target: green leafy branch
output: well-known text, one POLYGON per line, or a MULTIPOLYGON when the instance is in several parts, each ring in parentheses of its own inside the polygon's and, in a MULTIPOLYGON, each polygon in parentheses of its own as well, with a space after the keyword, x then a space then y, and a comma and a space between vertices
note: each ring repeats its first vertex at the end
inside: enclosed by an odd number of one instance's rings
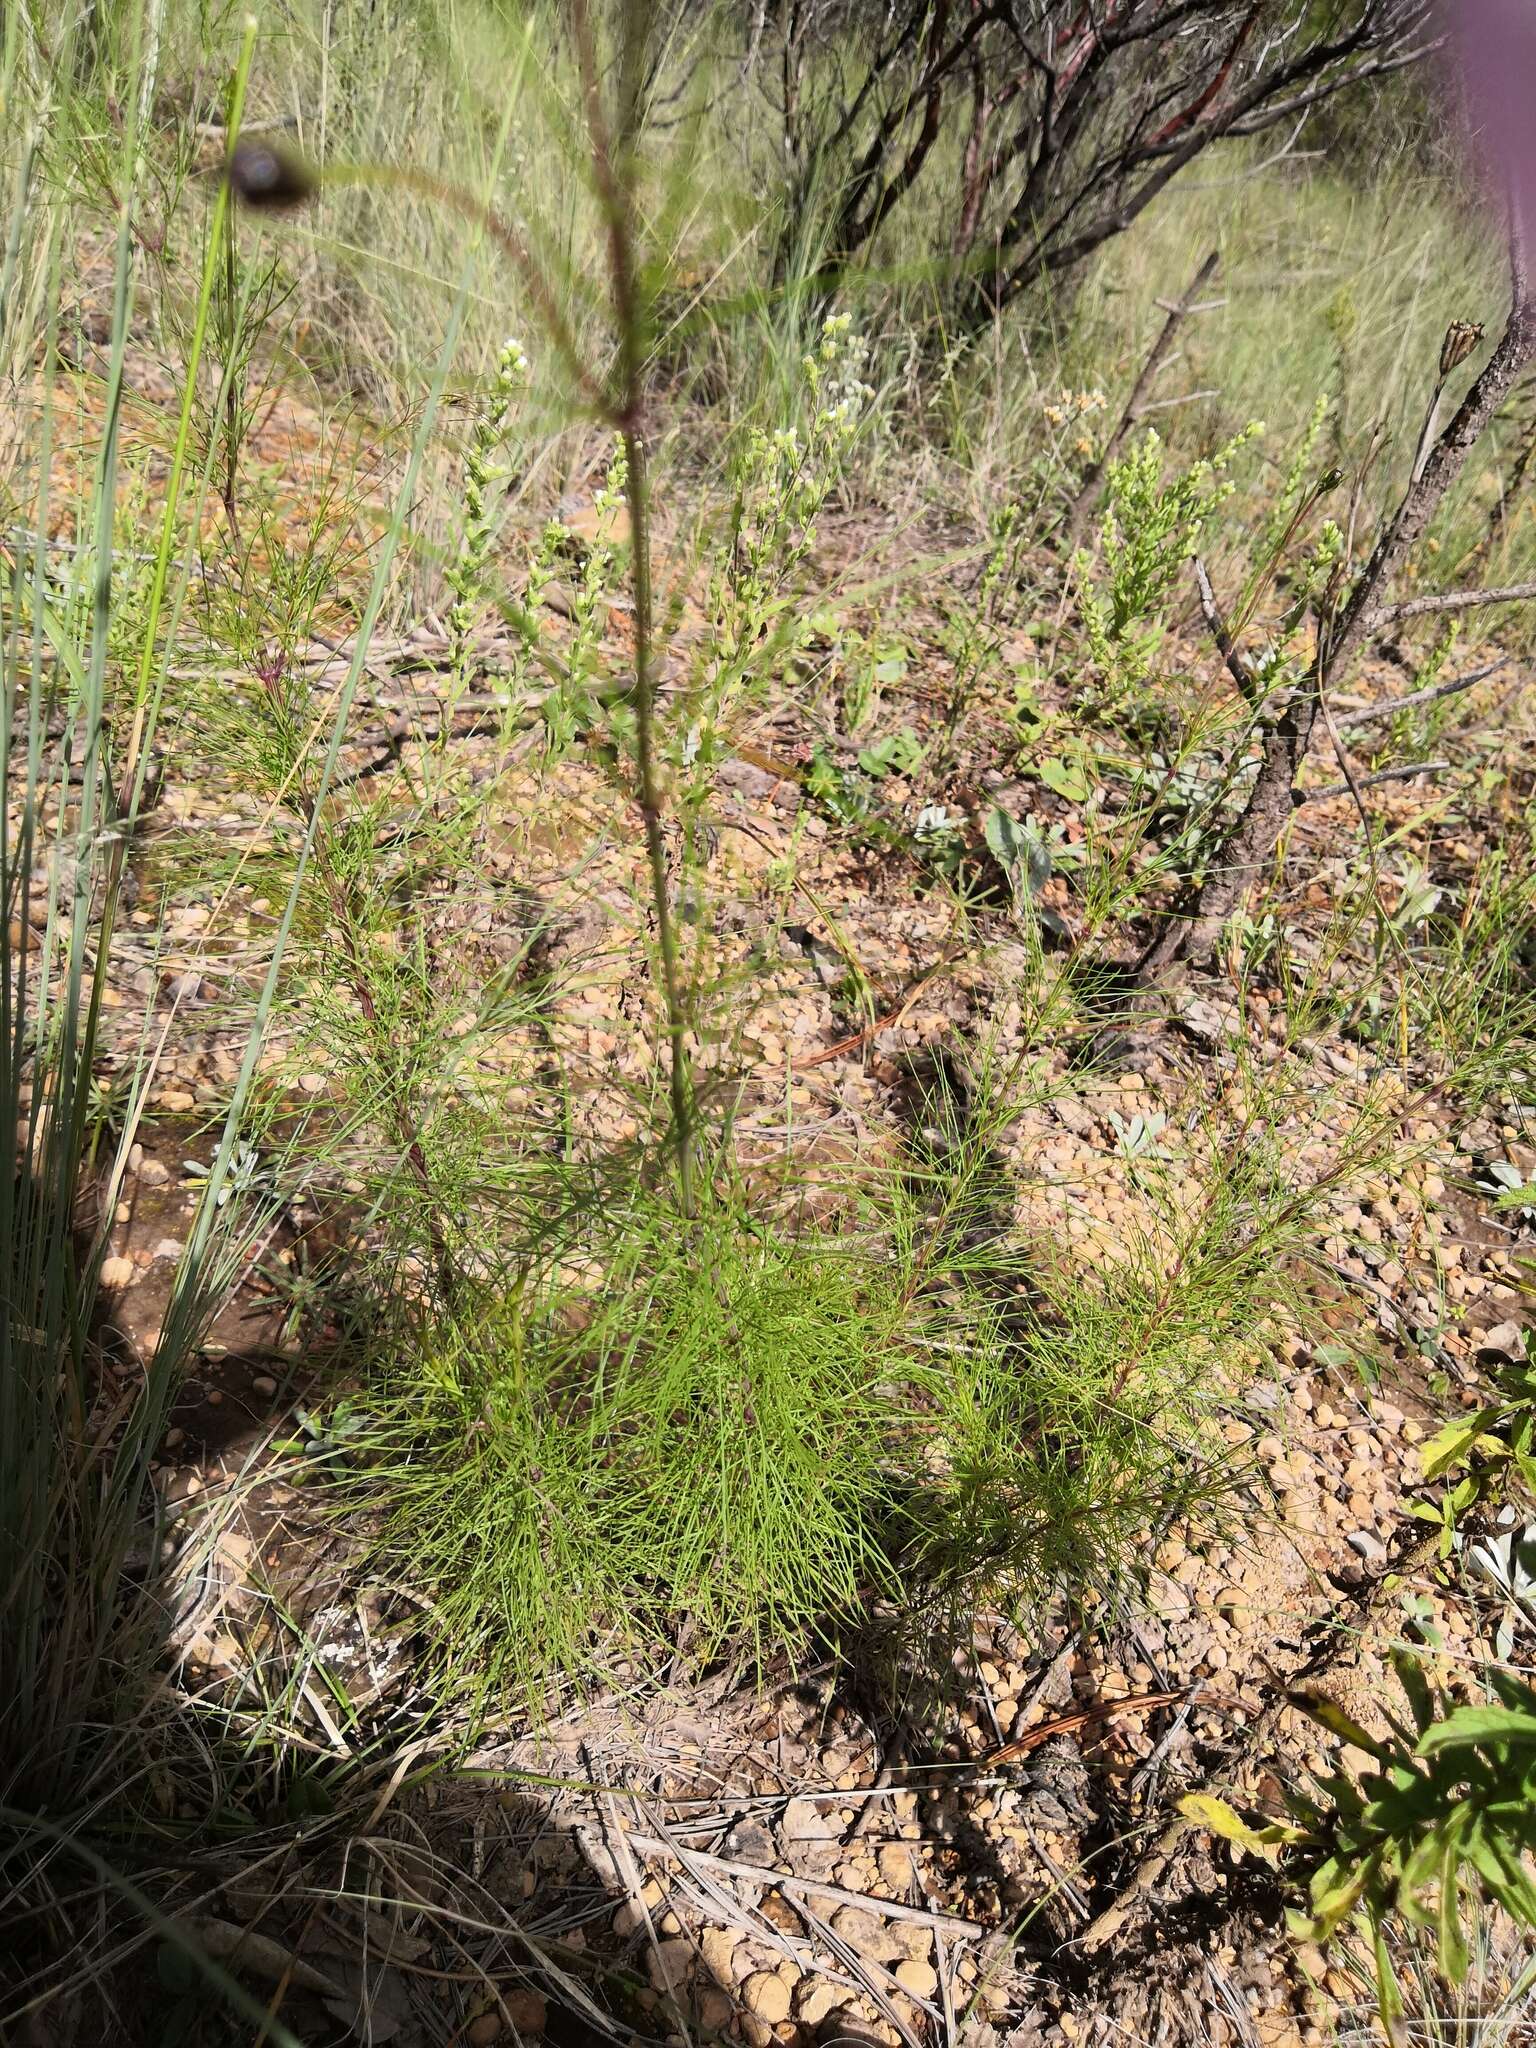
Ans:
POLYGON ((1337 1738, 1372 1758, 1378 1768, 1357 1773, 1342 1768, 1319 1782, 1318 1795, 1287 1794, 1290 1819, 1254 1826, 1219 1797, 1194 1793, 1179 1803, 1183 1814, 1211 1832, 1271 1861, 1293 1855, 1305 1869, 1306 1905, 1288 1911, 1288 1926, 1296 1938, 1322 1944, 1352 1925, 1362 1927, 1372 1943, 1381 2020, 1392 2042, 1404 2041, 1402 1991, 1389 1953, 1388 1930, 1394 1921, 1431 1931, 1440 1975, 1453 1987, 1464 1982, 1468 1970, 1467 1919, 1474 1900, 1498 1906, 1523 1928, 1536 1929, 1536 1886, 1527 1861, 1536 1851, 1536 1691, 1503 1671, 1489 1669, 1492 1703, 1455 1705, 1428 1681, 1415 1659, 1400 1653, 1393 1664, 1409 1705, 1411 1727, 1388 1714, 1389 1735, 1379 1740, 1332 1701, 1296 1697, 1293 1703, 1337 1738))

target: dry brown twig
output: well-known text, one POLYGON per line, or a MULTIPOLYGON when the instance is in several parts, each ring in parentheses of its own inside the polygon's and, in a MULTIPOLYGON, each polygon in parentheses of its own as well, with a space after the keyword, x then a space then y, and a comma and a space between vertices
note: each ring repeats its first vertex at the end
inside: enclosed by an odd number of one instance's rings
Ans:
MULTIPOLYGON (((1383 521, 1368 559, 1338 611, 1321 621, 1313 659, 1280 714, 1264 732, 1262 764, 1245 806, 1209 873, 1169 920, 1141 963, 1142 978, 1150 979, 1181 961, 1200 962, 1210 958, 1223 927, 1278 847, 1297 804, 1296 784, 1319 721, 1332 726, 1326 699, 1329 684, 1357 659, 1370 635, 1390 621, 1425 613, 1536 597, 1536 583, 1480 592, 1465 591, 1382 606, 1380 595, 1423 536, 1480 437, 1536 354, 1536 310, 1518 233, 1511 233, 1510 307, 1501 337, 1446 427, 1416 461, 1414 474, 1392 513, 1383 521)), ((1442 349, 1431 421, 1438 407, 1438 389, 1464 347, 1468 324, 1457 322, 1449 329, 1442 349)), ((1332 733, 1350 793, 1359 802, 1361 783, 1345 759, 1337 730, 1332 733)))
POLYGON ((1394 717, 1402 712, 1445 699, 1463 692, 1508 667, 1513 657, 1505 655, 1459 677, 1419 689, 1398 698, 1335 712, 1335 724, 1342 730, 1394 717))
POLYGON ((1203 1688, 1187 1688, 1144 1693, 1100 1702, 1050 1718, 980 1760, 988 1766, 1019 1760, 1054 1738, 1130 1714, 1156 1711, 1163 1707, 1183 1703, 1213 1706, 1236 1712, 1248 1712, 1241 1700, 1203 1688))
POLYGON ((1167 316, 1144 361, 1124 409, 1099 458, 1087 465, 1067 520, 1065 538, 1068 549, 1076 546, 1098 501, 1102 481, 1130 433, 1151 408, 1147 400, 1150 389, 1166 361, 1183 322, 1191 313, 1208 309, 1199 299, 1220 264, 1220 250, 1211 250, 1179 300, 1163 303, 1167 316))
POLYGON ((955 1915, 943 1914, 800 1876, 778 1869, 720 1857, 635 1831, 626 1832, 630 1847, 650 1857, 678 1857, 703 1869, 768 1888, 797 1892, 842 1906, 853 1906, 882 1917, 942 1928, 956 1938, 982 1939, 990 1930, 955 1915))

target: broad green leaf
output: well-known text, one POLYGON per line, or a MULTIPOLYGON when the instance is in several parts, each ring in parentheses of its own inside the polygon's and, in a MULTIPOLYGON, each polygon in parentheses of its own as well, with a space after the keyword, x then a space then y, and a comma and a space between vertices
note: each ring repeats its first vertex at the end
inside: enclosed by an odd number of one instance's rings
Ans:
POLYGON ((1439 1961, 1442 1972, 1452 1985, 1459 1985, 1465 1978, 1468 1956, 1460 1915, 1460 1833, 1449 1836, 1444 1842, 1441 1860, 1439 1910, 1439 1961))
POLYGON ((1536 1886, 1517 1849, 1498 1829, 1476 1820, 1467 1832, 1464 1844, 1466 1858, 1489 1891, 1512 1916, 1527 1926, 1536 1928, 1536 1886))
POLYGON ((1437 1871, 1442 1851, 1442 1845, 1437 1835, 1432 1832, 1425 1834, 1406 1857, 1398 1883, 1397 1895, 1400 1908, 1406 1912, 1418 1893, 1431 1882, 1437 1871))
POLYGON ((1092 792, 1092 783, 1083 769, 1059 756, 1048 756, 1039 763, 1036 771, 1040 781, 1070 804, 1081 804, 1087 801, 1092 792))
POLYGON ((1371 1919, 1379 2014, 1386 2035, 1393 2048, 1404 2048, 1408 2038, 1403 2023, 1404 2004, 1401 1989, 1386 1945, 1383 1925, 1379 1916, 1373 1914, 1371 1919))
POLYGON ((1449 1749, 1468 1747, 1482 1747, 1493 1744, 1536 1745, 1536 1711, 1518 1711, 1499 1705, 1458 1707, 1426 1731, 1418 1741, 1417 1754, 1427 1757, 1449 1749))
POLYGON ((1536 1712, 1536 1690, 1525 1684, 1511 1673, 1491 1666, 1487 1672, 1488 1681, 1506 1708, 1518 1713, 1536 1712))
POLYGON ((1409 1702, 1417 1734, 1421 1736, 1434 1721, 1435 1707, 1433 1691, 1418 1660, 1405 1652, 1399 1651, 1393 1655, 1394 1670, 1409 1702))
POLYGON ((1025 855, 1025 837, 1017 821, 999 805, 994 804, 989 811, 984 824, 984 836, 988 847, 1000 865, 1011 877, 1022 868, 1025 855))
MULTIPOLYGON (((1500 1405, 1482 1409, 1470 1418, 1454 1421, 1445 1425, 1420 1448, 1421 1476, 1425 1482, 1434 1481, 1469 1456, 1485 1434, 1506 1415, 1506 1406, 1500 1405)), ((1496 1439, 1489 1439, 1495 1449, 1503 1449, 1496 1439)))

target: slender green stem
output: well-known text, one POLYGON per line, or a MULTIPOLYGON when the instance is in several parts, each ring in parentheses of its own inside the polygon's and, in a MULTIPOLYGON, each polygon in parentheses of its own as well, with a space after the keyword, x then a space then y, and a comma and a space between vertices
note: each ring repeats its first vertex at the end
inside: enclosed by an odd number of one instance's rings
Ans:
POLYGON ((596 54, 584 0, 571 0, 597 187, 608 215, 612 301, 619 338, 616 417, 626 453, 626 496, 630 519, 630 569, 635 625, 635 685, 637 793, 643 820, 666 1007, 672 1135, 677 1157, 681 1210, 693 1215, 695 1166, 694 1091, 687 1045, 687 1020, 668 885, 663 822, 663 783, 657 756, 650 478, 645 426, 646 335, 639 270, 636 181, 638 144, 643 125, 644 58, 651 30, 647 0, 628 0, 623 8, 618 133, 612 141, 601 105, 596 54))
POLYGON ((663 824, 663 794, 657 759, 648 457, 643 433, 632 421, 622 429, 626 458, 626 495, 631 525, 631 583, 635 614, 635 675, 634 694, 639 804, 643 820, 667 1015, 671 1112, 683 1212, 692 1215, 694 1202, 694 1096, 686 1038, 687 1020, 679 967, 676 931, 669 897, 663 824))
MULTIPOLYGON (((226 253, 226 218, 233 203, 229 182, 223 178, 217 188, 184 377, 183 392, 149 594, 134 707, 134 720, 124 767, 124 782, 133 782, 144 737, 144 719, 157 652, 158 626, 168 586, 176 521, 181 508, 183 479, 190 447, 198 371, 209 327, 212 302, 219 270, 226 253)), ((256 22, 247 23, 236 66, 226 115, 231 139, 238 134, 255 47, 256 22)))

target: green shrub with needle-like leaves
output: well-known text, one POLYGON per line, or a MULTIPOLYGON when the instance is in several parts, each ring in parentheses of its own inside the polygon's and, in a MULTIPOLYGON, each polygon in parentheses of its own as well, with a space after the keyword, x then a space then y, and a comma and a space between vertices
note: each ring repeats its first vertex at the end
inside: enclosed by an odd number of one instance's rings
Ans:
POLYGON ((379 1374, 350 1430, 338 1437, 351 1463, 343 1490, 381 1513, 384 1550, 431 1590, 444 1648, 492 1677, 528 1682, 657 1645, 679 1625, 696 1655, 744 1641, 765 1649, 851 1610, 870 1582, 892 1583, 881 1545, 892 1459, 903 1435, 902 1389, 892 1381, 901 1307, 890 1269, 835 1244, 759 1233, 731 1206, 706 1213, 684 1234, 665 1207, 631 1196, 608 1226, 584 1231, 585 1273, 566 1260, 490 1295, 465 1317, 438 1317, 379 1374))

